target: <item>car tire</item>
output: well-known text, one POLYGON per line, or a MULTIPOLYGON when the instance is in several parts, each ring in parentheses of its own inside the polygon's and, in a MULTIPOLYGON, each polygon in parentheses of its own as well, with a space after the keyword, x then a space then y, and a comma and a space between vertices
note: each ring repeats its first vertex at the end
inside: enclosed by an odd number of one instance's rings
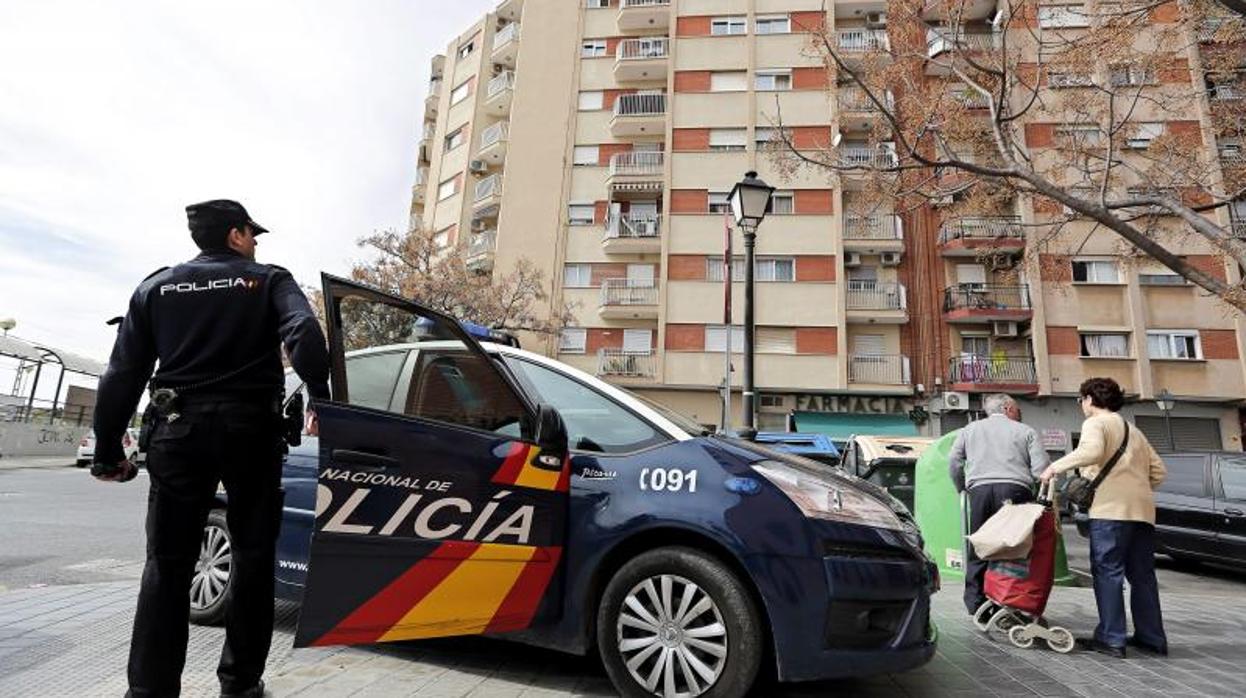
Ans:
POLYGON ((75 463, 76 467, 82 468, 87 466, 91 461, 88 459, 77 459, 75 463))
POLYGON ((218 625, 223 622, 230 601, 232 586, 232 541, 224 509, 213 509, 208 516, 201 541, 200 552, 190 590, 190 621, 199 625, 218 625))
POLYGON ((623 565, 607 583, 597 614, 597 642, 602 661, 616 689, 627 698, 678 693, 720 698, 743 696, 751 689, 762 662, 764 633, 757 608, 742 580, 720 561, 700 551, 683 547, 664 547, 640 554, 623 565), (667 680, 675 683, 671 692, 667 680))

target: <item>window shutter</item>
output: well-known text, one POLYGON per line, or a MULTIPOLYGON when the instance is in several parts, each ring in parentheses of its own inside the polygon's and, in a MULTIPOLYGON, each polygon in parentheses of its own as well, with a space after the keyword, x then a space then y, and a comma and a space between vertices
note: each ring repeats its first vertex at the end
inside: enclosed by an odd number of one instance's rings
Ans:
POLYGON ((853 354, 860 356, 875 356, 885 354, 885 341, 883 335, 875 334, 865 334, 861 335, 856 335, 853 339, 853 354))
POLYGON ((743 91, 747 89, 747 74, 743 71, 732 71, 728 72, 715 72, 711 73, 710 89, 717 92, 722 91, 743 91))
POLYGON ((783 353, 788 354, 795 353, 795 334, 793 328, 769 327, 758 327, 755 336, 757 351, 761 353, 783 353))
POLYGON ((652 331, 648 329, 625 329, 623 337, 623 352, 630 353, 649 354, 652 348, 652 331))

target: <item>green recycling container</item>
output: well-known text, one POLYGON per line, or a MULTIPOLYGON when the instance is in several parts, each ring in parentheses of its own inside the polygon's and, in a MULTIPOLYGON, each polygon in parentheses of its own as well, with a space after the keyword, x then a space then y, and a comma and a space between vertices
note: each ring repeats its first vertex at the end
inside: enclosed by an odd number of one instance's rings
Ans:
MULTIPOLYGON (((946 581, 964 581, 965 540, 967 508, 951 482, 948 470, 949 456, 958 431, 954 431, 940 438, 924 451, 917 461, 915 472, 914 514, 925 543, 925 549, 938 565, 942 579, 946 581)), ((1062 537, 1058 537, 1054 579, 1057 585, 1076 586, 1076 580, 1068 570, 1066 554, 1062 537)))

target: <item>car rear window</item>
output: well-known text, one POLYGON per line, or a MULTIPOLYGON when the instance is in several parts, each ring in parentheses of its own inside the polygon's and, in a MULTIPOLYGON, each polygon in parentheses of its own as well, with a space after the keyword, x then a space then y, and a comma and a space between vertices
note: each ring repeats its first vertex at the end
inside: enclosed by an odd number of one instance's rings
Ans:
POLYGON ((1226 499, 1241 502, 1246 502, 1246 456, 1223 456, 1219 462, 1219 469, 1223 494, 1226 499))
POLYGON ((1207 496, 1205 485, 1205 457, 1200 455, 1188 456, 1168 455, 1163 457, 1167 470, 1166 480, 1158 487, 1159 491, 1172 494, 1202 497, 1207 496))

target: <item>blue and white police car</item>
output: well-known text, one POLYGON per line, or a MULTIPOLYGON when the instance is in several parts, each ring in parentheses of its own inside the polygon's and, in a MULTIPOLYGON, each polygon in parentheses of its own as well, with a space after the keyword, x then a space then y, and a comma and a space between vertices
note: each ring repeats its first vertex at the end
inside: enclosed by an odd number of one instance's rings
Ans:
MULTIPOLYGON (((939 581, 910 513, 885 491, 836 469, 744 440, 709 433, 693 421, 561 363, 505 344, 476 341, 457 321, 408 301, 326 274, 324 281, 331 355, 333 400, 315 403, 321 434, 291 449, 284 465, 285 506, 275 570, 279 597, 302 601, 295 646, 358 644, 458 635, 492 635, 576 654, 598 652, 615 686, 626 696, 738 696, 747 692, 765 661, 783 682, 905 671, 929 661, 937 644, 929 603, 939 581)), ((191 597, 192 615, 199 623, 219 620, 229 599, 228 528, 222 511, 211 513, 191 597)))

